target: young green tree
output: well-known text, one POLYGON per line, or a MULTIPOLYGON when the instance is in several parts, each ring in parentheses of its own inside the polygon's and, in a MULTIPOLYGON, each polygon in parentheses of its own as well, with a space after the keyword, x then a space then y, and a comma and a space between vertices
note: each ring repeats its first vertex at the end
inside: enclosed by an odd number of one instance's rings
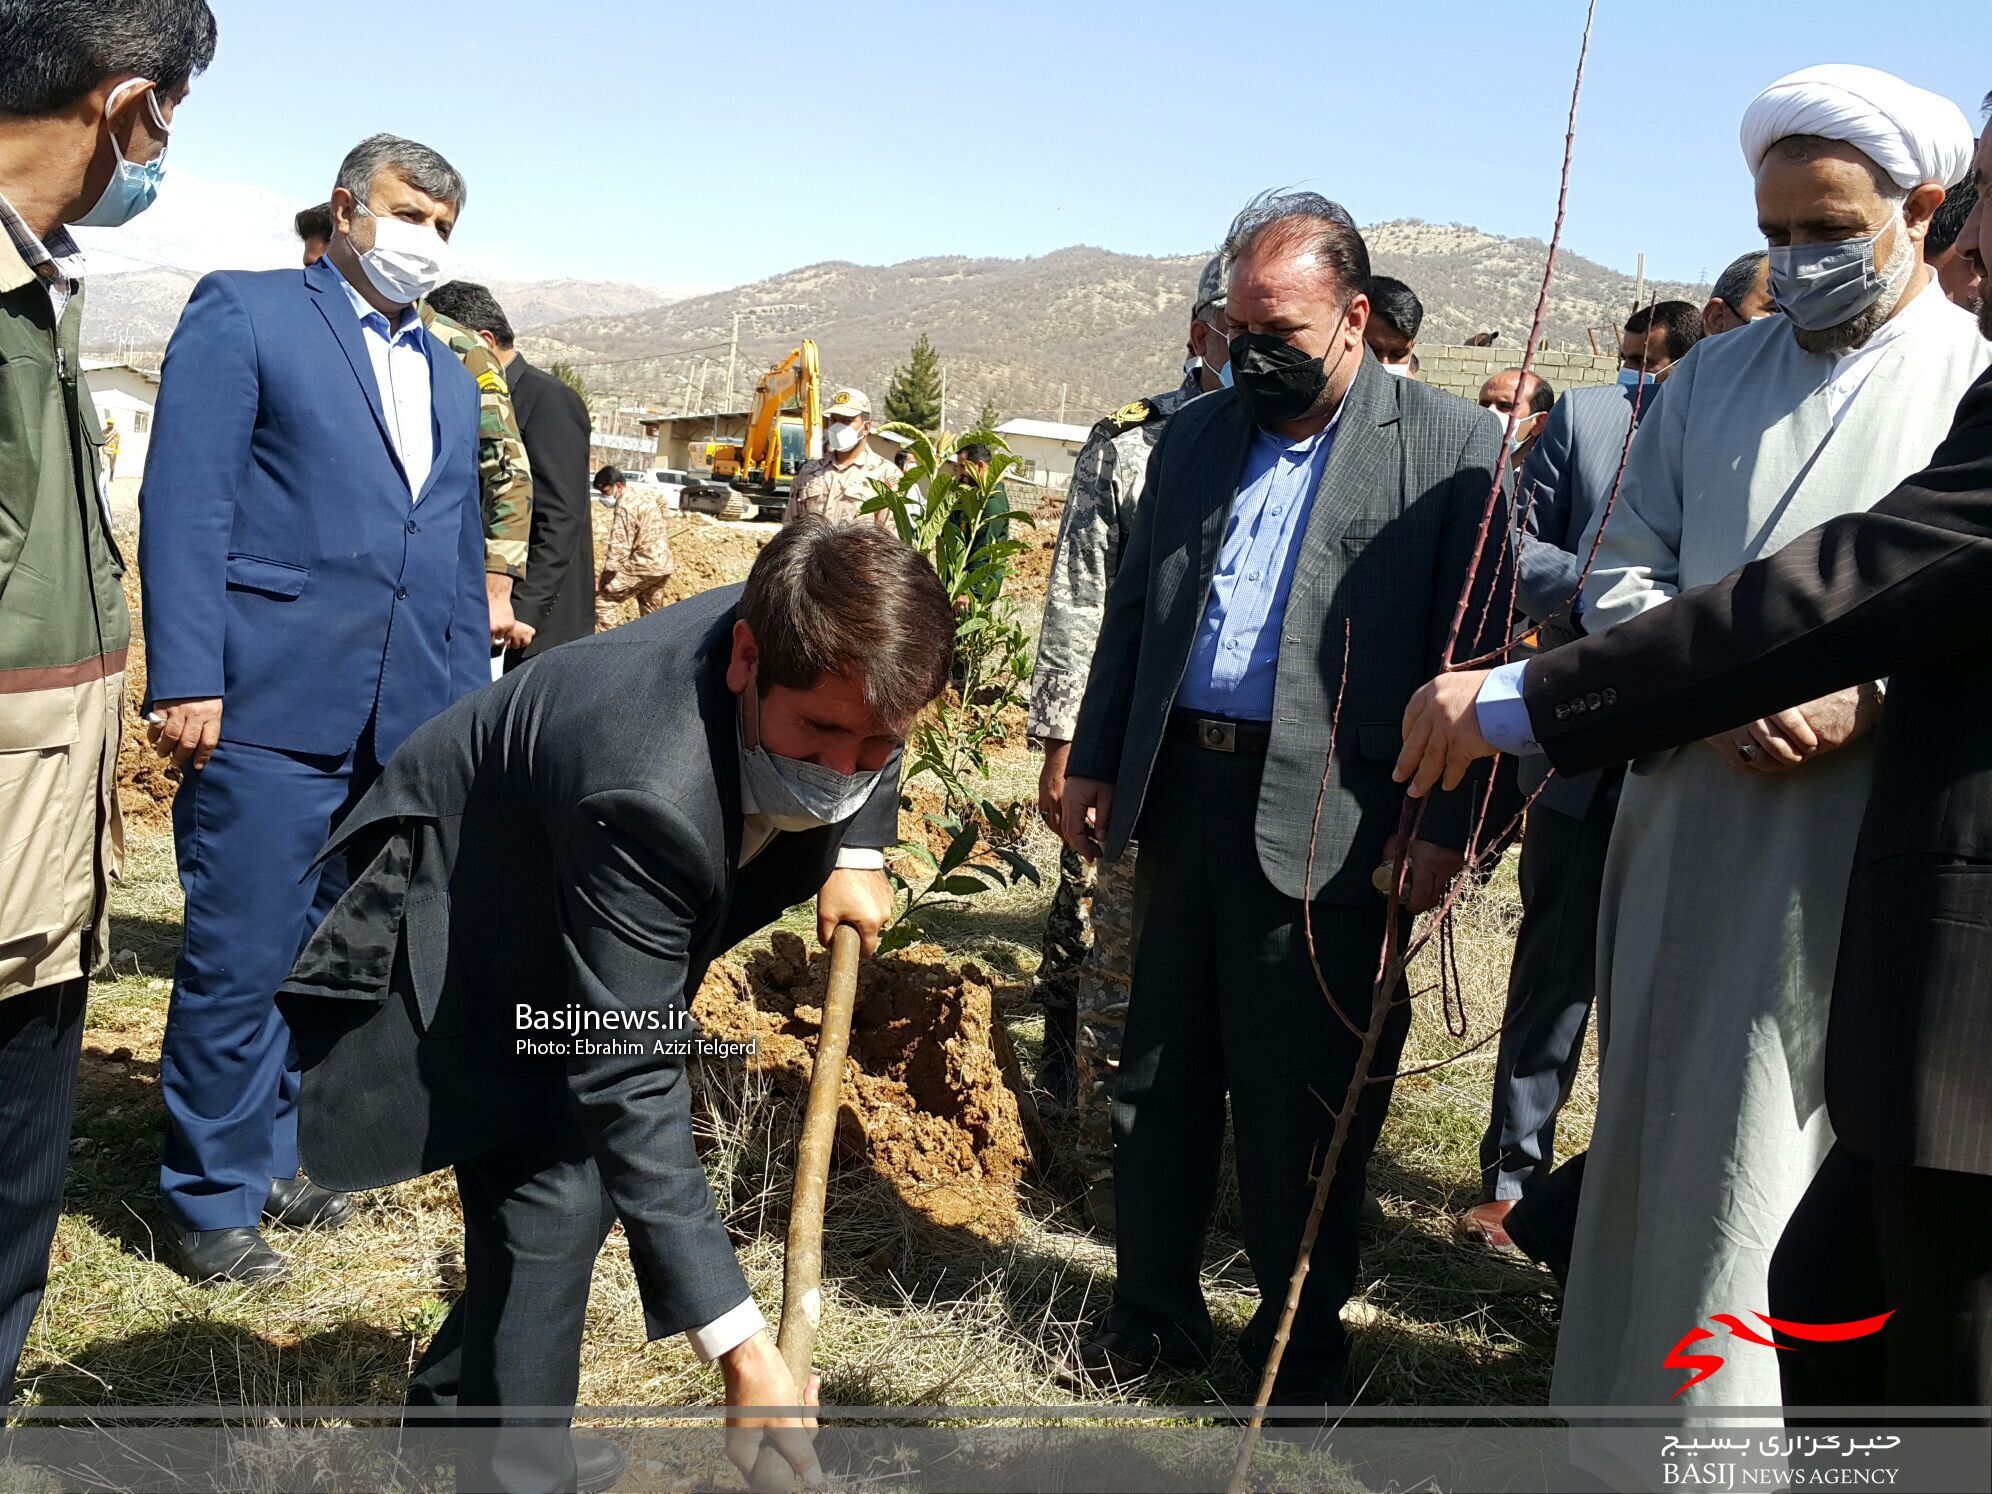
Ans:
POLYGON ((1002 416, 992 396, 985 399, 973 430, 994 433, 1002 420, 1002 416))
POLYGON ((897 369, 891 379, 884 402, 883 413, 885 421, 901 423, 929 433, 937 432, 941 417, 941 376, 939 358, 924 331, 911 349, 909 363, 897 369))

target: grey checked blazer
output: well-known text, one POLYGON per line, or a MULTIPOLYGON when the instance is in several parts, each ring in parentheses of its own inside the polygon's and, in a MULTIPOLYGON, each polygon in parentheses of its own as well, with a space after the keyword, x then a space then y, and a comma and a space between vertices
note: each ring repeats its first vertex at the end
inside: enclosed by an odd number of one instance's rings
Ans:
MULTIPOLYGON (((1403 794, 1390 778, 1406 701, 1436 672, 1488 502, 1501 433, 1479 407, 1425 385, 1388 376, 1368 353, 1351 387, 1301 545, 1280 646, 1271 739, 1258 805, 1256 837, 1264 875, 1288 896, 1303 896, 1309 831, 1329 749, 1330 722, 1343 669, 1345 623, 1350 628, 1350 670, 1310 892, 1358 906, 1376 899, 1370 878, 1397 823, 1403 794)), ((1191 402, 1175 416, 1154 452, 1122 562, 1110 594, 1069 763, 1071 774, 1111 781, 1117 788, 1105 852, 1117 858, 1134 836, 1151 774, 1202 616, 1253 431, 1232 392, 1221 391, 1191 402)), ((1505 515, 1497 509, 1458 656, 1477 651, 1476 624, 1498 638, 1506 621, 1481 604, 1501 567, 1505 515)), ((1427 840, 1463 846, 1470 821, 1469 787, 1434 799, 1420 834, 1427 840)))

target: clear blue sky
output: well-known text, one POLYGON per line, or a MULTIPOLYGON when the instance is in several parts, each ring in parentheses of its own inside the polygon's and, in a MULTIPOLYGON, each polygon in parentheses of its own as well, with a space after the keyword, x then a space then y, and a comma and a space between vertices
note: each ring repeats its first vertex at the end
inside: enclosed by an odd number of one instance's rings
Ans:
MULTIPOLYGON (((509 274, 733 284, 824 258, 879 263, 927 254, 1030 255, 1081 241, 1131 253, 1191 253, 1212 246, 1240 201, 1262 186, 1303 183, 1340 198, 1363 223, 1409 216, 1547 238, 1552 221, 1563 123, 1584 8, 1580 0, 1497 5, 1441 0, 1235 0, 1231 3, 815 3, 759 0, 693 5, 611 0, 354 0, 303 6, 269 0, 211 0, 220 21, 220 51, 183 112, 173 163, 212 180, 250 182, 307 201, 324 196, 343 149, 377 128, 414 136, 444 151, 471 183, 463 247, 509 274)), ((1955 98, 1975 124, 1992 72, 1979 0, 1930 0, 1892 10, 1846 0, 1762 9, 1730 0, 1602 1, 1580 113, 1567 246, 1627 271, 1641 250, 1653 275, 1694 281, 1757 240, 1735 125, 1749 97, 1783 71, 1823 61, 1868 62, 1955 98)))

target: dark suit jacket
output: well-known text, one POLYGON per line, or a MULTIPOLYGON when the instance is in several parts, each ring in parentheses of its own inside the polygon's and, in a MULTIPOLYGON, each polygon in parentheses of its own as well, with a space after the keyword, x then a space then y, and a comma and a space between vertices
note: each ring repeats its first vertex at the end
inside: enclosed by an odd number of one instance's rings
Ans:
POLYGON ((1681 744, 1867 679, 1889 679, 1873 783, 1850 884, 1828 1039, 1825 1094, 1838 1140, 1876 1160, 1992 1175, 1992 648, 1992 372, 1973 383, 1932 463, 1867 512, 1835 519, 1719 582, 1529 663, 1524 692, 1534 730, 1558 770, 1580 770, 1681 744))
POLYGON ((342 827, 330 851, 345 856, 355 878, 302 953, 281 997, 305 1068, 299 1143, 310 1176, 334 1189, 376 1187, 467 1159, 571 1114, 586 1134, 629 1238, 653 1335, 708 1323, 746 1293, 693 1145, 684 1059, 652 1051, 651 1039, 682 1033, 609 1028, 594 1036, 641 1038, 639 1055, 521 1059, 517 1042, 541 1016, 610 1013, 623 1023, 683 1017, 711 959, 820 888, 842 843, 881 847, 896 839, 897 761, 859 816, 839 827, 779 836, 745 868, 736 870, 742 837, 735 700, 724 682, 737 587, 708 592, 513 672, 416 731, 342 827))
MULTIPOLYGON (((1639 389, 1617 385, 1570 391, 1555 404, 1520 476, 1522 519, 1516 534, 1516 598, 1518 609, 1539 625, 1544 649, 1557 647, 1582 633, 1570 618, 1571 606, 1590 543, 1590 527, 1620 478, 1637 397, 1640 420, 1650 416, 1661 393, 1657 385, 1639 389)), ((1596 794, 1600 774, 1550 775, 1540 756, 1530 756, 1519 763, 1518 785, 1525 794, 1541 789, 1535 805, 1573 818, 1586 814, 1596 794)))
POLYGON ((518 356, 504 369, 533 476, 534 498, 525 578, 515 588, 512 599, 515 616, 538 630, 527 650, 507 654, 509 667, 594 631, 594 562, 589 483, 590 421, 585 402, 567 385, 518 356))
MULTIPOLYGON (((1256 838, 1264 874, 1283 892, 1302 897, 1310 830, 1328 749, 1349 624, 1349 673, 1310 891, 1364 906, 1377 898, 1370 879, 1398 822, 1402 793, 1390 778, 1404 708, 1414 690, 1436 673, 1489 498, 1501 434, 1479 407, 1423 384, 1390 377, 1368 353, 1352 384, 1304 535, 1290 594, 1278 664, 1271 741, 1259 797, 1256 838)), ((1219 391, 1188 403, 1174 416, 1155 449, 1106 609, 1068 770, 1117 785, 1105 853, 1118 857, 1133 837, 1160 744, 1203 615, 1235 494, 1254 432, 1232 392, 1219 391)), ((1480 568, 1481 593, 1467 612, 1459 658, 1473 656, 1479 619, 1498 638, 1506 621, 1481 604, 1501 565, 1505 516, 1497 508, 1480 568)), ((1473 806, 1464 790, 1435 798, 1421 830, 1423 838, 1463 847, 1473 806)))
POLYGON ((303 271, 217 272, 200 280, 168 345, 141 497, 141 557, 150 699, 222 697, 223 739, 324 756, 347 752, 373 717, 376 753, 384 760, 416 725, 489 679, 481 507, 477 468, 478 390, 447 345, 423 333, 431 380, 433 462, 417 504, 392 443, 360 322, 335 265, 323 260, 303 271))

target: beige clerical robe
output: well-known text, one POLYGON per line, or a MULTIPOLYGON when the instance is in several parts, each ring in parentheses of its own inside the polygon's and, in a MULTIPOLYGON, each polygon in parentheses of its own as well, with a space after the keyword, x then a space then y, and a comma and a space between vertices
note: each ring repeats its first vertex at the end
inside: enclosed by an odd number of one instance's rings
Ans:
MULTIPOLYGON (((1843 901, 1871 772, 1871 737, 1775 777, 1740 771, 1701 742, 1635 762, 1625 782, 1604 880, 1599 933, 1600 1096, 1555 1364, 1553 1404, 1666 1406, 1692 1372, 1665 1367, 1671 1350, 1693 1328, 1709 1328, 1726 1365, 1673 1404, 1775 1406, 1782 1402, 1776 1351, 1735 1338, 1710 1316, 1767 1310, 1767 1270, 1782 1230, 1832 1142, 1823 1102, 1823 1050, 1843 901)), ((1992 358, 1973 321, 1929 285, 1904 306, 1867 353, 1843 361, 1802 351, 1781 316, 1702 341, 1676 369, 1638 430, 1622 490, 1585 591, 1584 625, 1599 631, 1774 551, 1828 518, 1869 507, 1932 456, 1965 389, 1992 358)))

